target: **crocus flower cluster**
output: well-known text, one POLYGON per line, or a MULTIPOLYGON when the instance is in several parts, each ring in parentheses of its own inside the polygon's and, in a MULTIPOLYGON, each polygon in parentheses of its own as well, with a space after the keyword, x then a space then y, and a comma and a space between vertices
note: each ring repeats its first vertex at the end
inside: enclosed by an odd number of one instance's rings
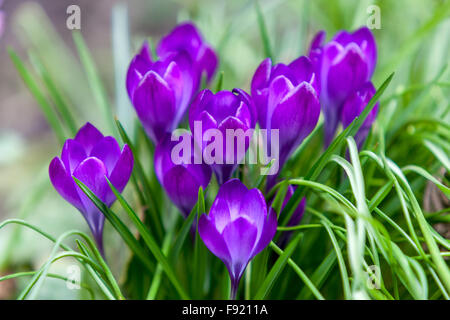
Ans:
POLYGON ((239 282, 247 265, 252 258, 266 247, 275 235, 277 224, 277 220, 276 213, 272 210, 268 212, 264 197, 258 189, 249 189, 237 179, 232 179, 222 185, 208 215, 204 214, 200 217, 198 228, 200 237, 211 252, 222 260, 226 266, 230 275, 232 288, 231 295, 231 299, 235 297, 239 282))
MULTIPOLYGON (((342 30, 336 34, 331 41, 325 44, 325 32, 321 31, 313 39, 309 55, 314 64, 319 79, 320 93, 320 100, 323 108, 325 119, 325 146, 329 145, 333 138, 340 121, 345 127, 362 111, 375 92, 370 81, 376 65, 377 53, 375 40, 371 32, 366 26, 351 33, 342 30)), ((376 116, 378 108, 378 103, 374 108, 355 138, 360 147, 363 143, 376 116)))
MULTIPOLYGON (((154 168, 157 178, 171 200, 186 218, 197 202, 199 188, 207 188, 214 171, 219 185, 219 191, 208 214, 204 213, 199 219, 198 230, 201 238, 210 251, 222 260, 229 271, 232 287, 231 298, 235 297, 239 282, 249 261, 265 248, 274 237, 277 226, 277 212, 267 204, 260 190, 247 188, 239 179, 230 179, 249 147, 251 134, 243 149, 235 141, 230 148, 226 142, 216 149, 214 137, 207 137, 209 131, 219 132, 225 138, 229 130, 243 132, 252 131, 258 123, 261 129, 278 130, 278 139, 272 139, 268 133, 267 149, 278 143, 278 168, 282 167, 295 150, 317 125, 322 104, 325 118, 325 143, 330 143, 340 121, 345 128, 359 115, 376 91, 370 81, 375 68, 377 55, 374 38, 366 27, 351 33, 342 30, 329 42, 324 45, 325 33, 320 31, 314 39, 308 57, 302 56, 287 64, 274 64, 268 57, 259 65, 251 81, 251 96, 240 88, 214 93, 207 89, 198 92, 203 78, 210 82, 219 64, 217 56, 192 23, 183 23, 161 39, 156 48, 157 58, 153 58, 146 42, 131 62, 127 73, 126 86, 130 99, 146 132, 156 146, 154 154, 154 168), (172 134, 178 127, 189 108, 190 132, 186 130, 180 137, 189 148, 177 150, 178 143, 172 134), (198 152, 211 156, 215 161, 198 163, 195 159, 198 152), (174 151, 188 154, 177 154, 174 159, 174 151)), ((50 178, 57 191, 83 214, 100 248, 102 248, 102 235, 104 216, 74 182, 73 176, 82 181, 109 207, 116 199, 105 178, 106 176, 120 193, 129 180, 133 166, 133 156, 127 144, 121 150, 114 137, 105 137, 88 122, 74 138, 66 141, 60 157, 55 157, 49 167, 50 178)), ((377 104, 355 137, 358 147, 362 145, 376 116, 377 104)), ((306 200, 302 199, 289 221, 290 226, 299 224, 303 214, 306 200)), ((292 198, 295 188, 289 185, 282 207, 292 198)), ((268 179, 267 190, 271 188, 276 181, 277 174, 268 179)), ((286 232, 278 241, 282 246, 290 237, 286 232)))
POLYGON ((91 124, 87 123, 79 130, 74 139, 66 140, 61 153, 61 157, 55 157, 51 162, 49 168, 49 174, 51 182, 60 195, 79 210, 85 218, 100 249, 103 253, 102 235, 105 216, 101 212, 76 184, 72 178, 75 177, 85 184, 94 194, 109 207, 117 199, 106 181, 105 176, 119 192, 123 191, 130 177, 133 166, 133 155, 127 144, 121 149, 116 140, 110 136, 104 137, 102 133, 91 124))
POLYGON ((198 90, 202 74, 206 73, 207 79, 211 79, 217 67, 217 58, 215 53, 208 45, 204 43, 197 29, 189 22, 176 27, 172 32, 161 40, 157 48, 159 60, 153 61, 148 44, 144 43, 140 51, 132 60, 128 70, 126 83, 128 93, 138 116, 148 134, 155 144, 162 140, 166 134, 170 134, 176 128, 182 119, 193 96, 198 90))

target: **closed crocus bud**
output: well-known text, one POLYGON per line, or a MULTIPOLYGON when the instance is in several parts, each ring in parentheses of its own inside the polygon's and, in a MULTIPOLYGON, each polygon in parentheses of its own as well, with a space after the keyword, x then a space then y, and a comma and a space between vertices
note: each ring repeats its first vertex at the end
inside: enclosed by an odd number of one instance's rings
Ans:
POLYGON ((325 34, 322 30, 313 40, 310 52, 310 57, 314 61, 320 83, 320 99, 324 111, 325 121, 325 144, 328 145, 332 140, 336 131, 344 101, 354 92, 360 88, 364 83, 370 80, 375 68, 377 57, 376 43, 372 33, 367 27, 363 27, 352 33, 345 31, 338 32, 332 40, 324 45, 322 44, 325 38, 325 34))
POLYGON ((277 219, 274 211, 268 214, 266 203, 262 193, 257 189, 249 189, 237 179, 232 179, 222 185, 210 210, 209 215, 203 214, 199 220, 198 230, 201 238, 209 250, 224 262, 229 272, 232 286, 231 291, 231 298, 235 298, 239 282, 249 261, 252 259, 268 245, 274 236, 277 228, 277 219))
POLYGON ((187 22, 178 25, 167 35, 161 39, 156 49, 158 56, 163 59, 171 54, 175 52, 186 52, 190 57, 193 62, 196 80, 198 83, 204 73, 208 82, 211 80, 217 68, 218 60, 216 53, 208 44, 204 42, 200 33, 193 23, 187 22))
MULTIPOLYGON (((359 116, 374 95, 376 91, 372 83, 371 82, 367 82, 358 90, 352 93, 345 101, 343 105, 340 118, 342 122, 343 127, 345 128, 358 116, 359 116)), ((358 131, 355 136, 355 141, 359 149, 361 148, 371 128, 372 124, 375 120, 377 115, 379 106, 379 102, 378 101, 368 115, 363 124, 358 131)))
POLYGON ((189 55, 185 52, 173 52, 165 56, 162 60, 152 61, 148 45, 145 42, 140 51, 133 59, 130 64, 127 75, 126 85, 129 96, 140 120, 149 137, 157 144, 166 134, 176 129, 186 111, 190 101, 194 93, 198 88, 193 71, 193 63, 189 55))
MULTIPOLYGON (((258 116, 258 120, 261 128, 269 130, 274 129, 279 129, 279 167, 281 168, 290 155, 311 132, 316 125, 320 114, 320 105, 317 92, 317 83, 313 65, 307 57, 300 57, 288 65, 280 64, 273 66, 269 58, 263 61, 254 74, 251 85, 253 100, 255 104, 258 116)), ((269 145, 268 150, 271 150, 271 135, 268 131, 268 141, 269 145)))
POLYGON ((127 144, 121 149, 116 140, 110 136, 104 137, 102 133, 91 124, 87 122, 78 132, 74 139, 67 139, 62 150, 61 157, 55 157, 51 162, 49 168, 50 179, 57 192, 67 201, 77 208, 84 216, 101 251, 103 252, 102 234, 105 217, 101 212, 76 184, 72 178, 75 177, 85 184, 96 196, 108 206, 112 205, 116 198, 105 178, 106 176, 120 193, 124 189, 131 175, 133 166, 133 155, 127 144))
POLYGON ((198 94, 191 105, 189 113, 189 121, 191 129, 194 133, 195 140, 198 146, 202 146, 204 162, 210 164, 220 185, 229 179, 239 163, 243 158, 249 146, 252 130, 246 131, 253 128, 253 120, 251 110, 252 106, 250 96, 241 90, 227 91, 220 91, 215 94, 206 88, 198 94), (207 150, 214 150, 211 153, 207 150))
POLYGON ((202 164, 195 164, 193 159, 194 155, 193 140, 191 135, 187 133, 181 137, 188 147, 184 149, 180 149, 181 152, 176 152, 176 147, 179 141, 171 141, 170 135, 163 139, 157 146, 155 150, 154 161, 154 166, 156 175, 160 183, 173 203, 178 207, 182 214, 186 217, 188 216, 196 203, 198 198, 198 191, 201 186, 204 190, 209 183, 211 178, 211 170, 208 165, 202 164), (187 151, 190 154, 182 154, 187 151))

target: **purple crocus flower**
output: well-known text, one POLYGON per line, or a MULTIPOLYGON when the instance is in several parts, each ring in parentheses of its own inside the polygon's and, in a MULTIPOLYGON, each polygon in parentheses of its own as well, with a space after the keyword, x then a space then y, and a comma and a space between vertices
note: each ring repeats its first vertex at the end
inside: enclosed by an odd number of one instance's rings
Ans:
MULTIPOLYGON (((374 95, 376 90, 371 82, 367 82, 358 90, 354 92, 344 101, 340 117, 343 127, 346 128, 361 113, 374 95)), ((378 101, 372 110, 371 110, 360 129, 359 129, 354 138, 359 150, 361 148, 371 128, 372 124, 376 118, 378 111, 379 105, 378 101)))
MULTIPOLYGON (((251 85, 252 96, 256 107, 260 128, 269 130, 274 129, 279 129, 279 167, 281 168, 285 162, 292 153, 311 132, 316 125, 320 114, 320 105, 318 97, 318 85, 314 71, 314 67, 309 58, 302 56, 297 59, 288 65, 280 64, 273 66, 271 60, 268 58, 263 61, 257 69, 253 77, 251 85)), ((271 146, 270 132, 268 134, 269 151, 271 146)))
POLYGON ((229 272, 232 286, 230 298, 234 299, 238 288, 239 282, 249 261, 265 248, 270 242, 275 234, 277 226, 277 217, 273 210, 268 213, 265 200, 261 192, 257 189, 249 189, 237 179, 232 179, 222 185, 210 210, 209 215, 203 214, 200 218, 198 227, 199 235, 209 250, 224 262, 229 272))
POLYGON ((217 163, 210 163, 220 185, 228 180, 239 163, 243 158, 249 146, 252 131, 246 131, 252 129, 255 121, 252 115, 252 104, 250 96, 241 89, 236 89, 232 92, 228 91, 220 91, 215 94, 206 89, 199 93, 192 103, 189 112, 189 119, 190 127, 194 134, 199 148, 201 143, 202 151, 210 147, 217 142, 213 136, 208 144, 209 137, 204 134, 211 129, 216 129, 216 132, 221 134, 222 144, 214 151, 219 153, 213 155, 217 163), (237 137, 229 137, 234 139, 233 150, 227 150, 227 130, 236 130, 233 132, 240 132, 239 129, 244 133, 248 133, 249 137, 241 137, 245 140, 240 139, 237 137), (242 149, 238 145, 241 143, 245 144, 242 149), (201 129, 197 128, 201 123, 201 129))
POLYGON ((175 52, 187 52, 193 62, 196 80, 199 83, 203 74, 205 74, 207 81, 211 80, 217 68, 218 62, 217 55, 211 47, 203 41, 202 37, 195 25, 190 22, 185 22, 177 26, 167 35, 161 39, 156 49, 158 56, 163 59, 175 52))
POLYGON ((310 57, 314 63, 320 83, 320 100, 323 107, 325 119, 325 144, 328 145, 332 140, 336 131, 344 101, 353 93, 370 80, 375 68, 377 59, 377 53, 375 40, 371 31, 367 27, 363 27, 352 33, 345 31, 338 32, 332 40, 324 45, 325 33, 322 31, 318 33, 312 42, 310 53, 310 57))
POLYGON ((67 201, 77 208, 84 216, 102 253, 103 251, 102 235, 105 216, 101 212, 76 184, 73 179, 74 176, 81 181, 102 201, 108 206, 112 205, 116 198, 105 178, 106 176, 119 192, 123 191, 130 177, 133 166, 133 155, 127 144, 121 150, 115 138, 108 136, 104 137, 102 133, 91 124, 87 122, 78 132, 74 139, 67 139, 62 150, 61 157, 55 157, 51 162, 49 168, 50 179, 57 192, 67 201))
POLYGON ((139 53, 135 56, 131 62, 128 70, 126 84, 128 93, 139 118, 142 123, 144 128, 149 136, 156 144, 168 133, 176 129, 186 111, 193 94, 198 90, 193 69, 193 63, 189 55, 185 52, 173 52, 165 56, 162 60, 152 61, 149 49, 148 44, 144 43, 139 53))
POLYGON ((180 210, 184 217, 188 216, 196 203, 198 198, 198 193, 199 187, 206 188, 210 181, 211 177, 211 170, 209 166, 205 164, 194 164, 193 158, 194 156, 193 139, 191 134, 185 134, 181 139, 188 139, 191 153, 190 155, 179 154, 179 163, 174 162, 175 159, 172 159, 172 153, 175 147, 179 143, 176 141, 171 141, 170 135, 163 139, 157 146, 155 150, 154 161, 154 166, 156 175, 159 181, 172 201, 180 210))

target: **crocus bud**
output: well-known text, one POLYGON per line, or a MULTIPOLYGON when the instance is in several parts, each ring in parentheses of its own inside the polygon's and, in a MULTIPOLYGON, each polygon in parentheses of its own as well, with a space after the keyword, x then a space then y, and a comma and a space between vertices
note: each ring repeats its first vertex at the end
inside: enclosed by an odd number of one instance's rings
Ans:
MULTIPOLYGON (((288 65, 280 64, 273 66, 269 58, 264 60, 257 69, 253 77, 251 85, 252 93, 258 116, 258 120, 261 128, 269 130, 279 129, 279 167, 281 168, 285 162, 292 153, 311 132, 316 125, 320 114, 320 106, 317 91, 317 82, 312 62, 306 57, 300 57, 288 65)), ((269 151, 271 148, 271 135, 268 131, 268 137, 269 151)))
POLYGON ((363 27, 352 33, 345 31, 341 31, 329 42, 324 45, 325 33, 320 31, 313 41, 310 52, 310 58, 314 61, 317 73, 320 83, 320 100, 324 111, 325 121, 325 144, 328 145, 332 140, 336 131, 344 101, 354 92, 359 89, 365 83, 370 80, 375 68, 377 57, 377 53, 375 40, 371 32, 367 27, 363 27))
POLYGON ((172 132, 178 125, 186 111, 189 103, 194 93, 198 88, 193 71, 193 63, 189 55, 185 51, 175 52, 167 55, 161 60, 153 62, 149 50, 148 44, 144 43, 139 53, 135 56, 131 62, 128 70, 126 84, 128 93, 133 105, 142 124, 147 133, 156 145, 167 133, 172 132))
POLYGON ((105 178, 106 176, 118 191, 122 192, 130 177, 133 166, 133 155, 127 144, 121 149, 114 137, 108 136, 104 137, 102 133, 91 124, 87 122, 76 134, 75 138, 66 140, 62 150, 61 157, 55 157, 51 162, 49 168, 50 179, 57 192, 67 201, 77 208, 84 216, 101 251, 103 252, 102 234, 105 217, 101 212, 76 184, 72 178, 75 177, 85 184, 96 196, 108 206, 112 205, 116 198, 105 178))
POLYGON ((199 187, 206 188, 211 178, 211 170, 207 164, 194 164, 194 151, 192 135, 187 133, 181 136, 182 142, 172 141, 170 135, 163 139, 157 146, 155 150, 154 161, 155 173, 160 183, 173 203, 177 206, 183 215, 187 217, 193 208, 197 201, 199 187), (177 150, 178 143, 186 144, 186 148, 181 148, 177 150))
POLYGON ((225 183, 221 186, 208 215, 204 214, 200 217, 198 228, 199 234, 204 243, 211 252, 223 261, 229 271, 232 287, 231 298, 234 298, 241 278, 249 261, 265 248, 270 242, 275 234, 277 226, 277 219, 274 211, 268 214, 266 203, 262 193, 257 189, 248 190, 246 186, 237 179, 232 179, 225 183))
POLYGON ((204 42, 200 33, 196 27, 191 22, 187 22, 178 25, 167 35, 161 39, 156 49, 157 54, 160 58, 164 59, 174 52, 186 52, 190 57, 193 62, 196 81, 199 82, 203 74, 206 74, 207 81, 211 80, 217 68, 218 60, 216 53, 208 44, 204 42))
MULTIPOLYGON (((372 83, 371 82, 367 82, 358 90, 352 93, 344 102, 341 113, 340 117, 343 127, 345 128, 358 116, 359 116, 374 95, 376 91, 372 83)), ((361 148, 371 128, 372 124, 376 118, 378 111, 379 105, 378 101, 368 115, 363 124, 358 131, 355 136, 355 141, 359 149, 361 148)))
POLYGON ((251 136, 254 131, 247 129, 253 129, 253 123, 251 111, 251 100, 248 94, 241 90, 227 91, 220 91, 214 94, 210 90, 206 89, 198 94, 191 105, 189 113, 189 121, 191 129, 194 133, 195 140, 199 148, 202 147, 204 162, 210 163, 220 185, 229 179, 239 163, 243 158, 249 146, 251 136), (212 150, 210 158, 208 150, 212 150))

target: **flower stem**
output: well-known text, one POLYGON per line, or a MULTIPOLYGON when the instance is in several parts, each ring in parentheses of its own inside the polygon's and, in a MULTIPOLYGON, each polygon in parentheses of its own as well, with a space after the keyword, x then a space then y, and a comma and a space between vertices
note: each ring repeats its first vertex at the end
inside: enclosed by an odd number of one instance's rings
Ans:
POLYGON ((241 279, 231 279, 231 284, 229 300, 236 300, 237 293, 239 285, 239 280, 241 279))

